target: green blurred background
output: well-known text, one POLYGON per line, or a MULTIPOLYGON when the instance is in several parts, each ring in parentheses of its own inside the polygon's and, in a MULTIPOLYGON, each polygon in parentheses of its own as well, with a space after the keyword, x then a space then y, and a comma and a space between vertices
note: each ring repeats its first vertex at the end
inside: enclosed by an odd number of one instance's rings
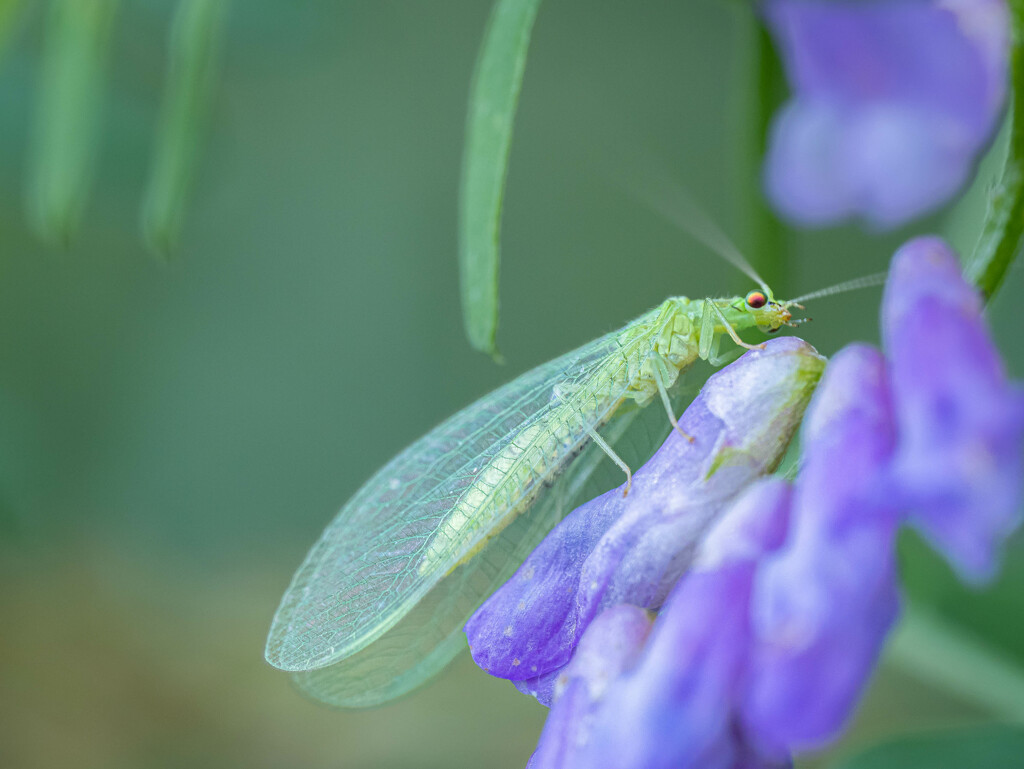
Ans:
MULTIPOLYGON (((520 372, 621 324, 671 294, 718 294, 746 288, 735 272, 625 193, 633 158, 657 158, 741 241, 749 230, 742 188, 752 133, 742 123, 744 46, 752 39, 748 18, 719 1, 598 4, 576 0, 544 4, 536 24, 513 145, 503 229, 501 348, 508 363, 501 368, 469 349, 462 332, 456 280, 456 199, 468 83, 489 2, 234 2, 227 21, 219 82, 179 246, 167 264, 149 253, 137 226, 164 78, 171 2, 123 2, 113 28, 96 176, 79 232, 66 249, 47 247, 27 223, 25 189, 45 13, 30 7, 0 65, 0 767, 516 767, 525 765, 547 711, 461 658, 431 685, 392 706, 366 712, 336 712, 304 699, 262 657, 266 629, 291 573, 341 503, 384 461, 447 415, 520 372)), ((958 209, 902 232, 875 236, 848 227, 794 237, 783 297, 884 268, 895 247, 911 233, 939 229, 969 249, 983 208, 986 175, 958 209)), ((981 594, 964 590, 922 545, 907 542, 905 564, 912 591, 1005 653, 1024 661, 1024 546, 1017 536, 1000 583, 981 594)), ((983 712, 888 665, 882 667, 852 730, 829 756, 899 731, 980 720, 983 712)), ((828 355, 853 339, 877 339, 877 290, 817 301, 802 335, 828 355)), ((1024 293, 1024 270, 1016 268, 993 306, 992 319, 1012 371, 1024 372, 1017 297, 1024 293)))

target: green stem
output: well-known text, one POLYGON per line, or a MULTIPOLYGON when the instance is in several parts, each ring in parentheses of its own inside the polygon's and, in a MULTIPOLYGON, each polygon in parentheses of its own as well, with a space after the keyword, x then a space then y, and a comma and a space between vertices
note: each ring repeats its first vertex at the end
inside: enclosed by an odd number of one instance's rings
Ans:
POLYGON ((1000 179, 992 193, 979 239, 965 269, 966 277, 977 285, 986 298, 991 298, 1000 286, 1009 268, 1020 249, 1024 228, 1024 0, 1012 0, 1009 4, 1012 17, 1013 39, 1011 57, 1010 96, 1012 113, 1009 146, 1000 179))
POLYGON ((754 267, 771 287, 785 287, 791 279, 791 241, 789 228, 776 216, 764 196, 761 171, 772 118, 788 96, 788 87, 783 66, 769 33, 749 3, 739 3, 735 6, 741 30, 738 67, 742 81, 737 89, 741 102, 735 106, 741 147, 738 153, 737 183, 744 201, 742 208, 747 221, 745 229, 746 248, 754 267))
POLYGON ((790 257, 792 245, 788 227, 777 217, 764 196, 760 170, 761 163, 766 155, 771 120, 788 96, 788 86, 783 66, 768 31, 762 24, 758 26, 758 99, 759 109, 756 121, 758 158, 755 183, 752 187, 752 199, 755 243, 755 265, 770 286, 784 286, 792 279, 790 257))
POLYGON ((886 660, 929 684, 935 685, 966 701, 978 706, 998 717, 1016 723, 1024 723, 1024 671, 1011 660, 1000 655, 995 650, 927 610, 910 604, 886 648, 886 660))

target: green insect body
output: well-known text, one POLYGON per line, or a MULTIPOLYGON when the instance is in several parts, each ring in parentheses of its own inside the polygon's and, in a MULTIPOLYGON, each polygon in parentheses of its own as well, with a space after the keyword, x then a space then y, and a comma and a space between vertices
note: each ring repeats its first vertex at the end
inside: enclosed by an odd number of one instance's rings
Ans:
POLYGON ((439 568, 451 570, 471 559, 518 515, 528 509, 545 485, 579 453, 593 431, 606 424, 625 401, 632 400, 641 408, 675 384, 680 373, 701 357, 716 363, 718 342, 726 330, 721 317, 737 330, 757 324, 769 327, 789 320, 788 310, 782 305, 751 308, 743 298, 691 300, 685 297, 673 297, 616 333, 617 350, 586 373, 586 378, 569 390, 556 387, 551 397, 558 405, 543 422, 528 425, 482 469, 431 540, 418 569, 425 575, 439 568), (712 309, 712 303, 721 311, 721 316, 712 309))
POLYGON ((766 288, 743 297, 693 300, 675 296, 621 329, 524 374, 451 417, 390 461, 347 502, 307 556, 283 598, 268 637, 266 656, 271 665, 294 672, 298 686, 317 697, 339 705, 368 706, 393 698, 426 680, 462 647, 461 627, 480 601, 507 578, 548 528, 567 512, 562 490, 571 495, 590 476, 598 456, 577 462, 575 458, 593 442, 625 471, 629 490, 630 468, 597 431, 606 427, 609 442, 630 422, 623 404, 644 407, 660 397, 670 422, 678 428, 667 391, 698 358, 719 365, 733 355, 719 355, 719 344, 725 334, 745 348, 736 331, 756 326, 769 332, 791 324, 790 303, 776 302, 766 288), (557 494, 537 498, 561 476, 557 494))

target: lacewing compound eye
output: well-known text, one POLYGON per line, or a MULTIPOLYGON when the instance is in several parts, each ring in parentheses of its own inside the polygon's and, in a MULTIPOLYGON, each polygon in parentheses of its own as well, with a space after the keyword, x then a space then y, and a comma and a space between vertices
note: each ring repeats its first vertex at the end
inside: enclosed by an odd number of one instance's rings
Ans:
POLYGON ((745 297, 746 304, 753 309, 758 309, 764 306, 767 302, 767 298, 764 293, 757 291, 752 291, 745 297))

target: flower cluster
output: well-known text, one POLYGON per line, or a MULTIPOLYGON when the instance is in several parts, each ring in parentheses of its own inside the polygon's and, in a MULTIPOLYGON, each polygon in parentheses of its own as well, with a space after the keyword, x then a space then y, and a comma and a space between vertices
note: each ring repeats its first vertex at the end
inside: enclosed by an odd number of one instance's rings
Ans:
POLYGON ((776 465, 821 370, 821 360, 803 341, 776 339, 714 376, 684 416, 684 428, 697 438, 691 446, 674 435, 639 473, 627 501, 607 494, 580 507, 555 530, 513 578, 481 608, 466 627, 475 660, 492 673, 510 679, 552 707, 531 767, 693 767, 730 769, 787 766, 793 753, 825 744, 838 733, 852 710, 900 609, 894 540, 904 522, 917 527, 966 579, 981 580, 995 573, 999 544, 1020 521, 1021 463, 1024 452, 1024 394, 1007 379, 984 323, 978 294, 961 277, 956 257, 939 238, 919 238, 905 245, 894 258, 881 312, 886 355, 864 344, 847 347, 831 360, 802 422, 802 466, 794 482, 760 476, 776 465))
POLYGON ((801 339, 783 338, 770 341, 764 351, 753 351, 713 376, 679 421, 683 430, 695 439, 691 443, 674 431, 652 459, 634 474, 631 493, 624 498, 620 489, 612 490, 575 510, 555 528, 507 583, 486 601, 465 628, 476 663, 494 675, 514 680, 520 688, 550 705, 553 684, 592 620, 606 608, 623 603, 656 610, 681 574, 688 568, 707 529, 743 488, 779 464, 824 368, 824 359, 801 339))
POLYGON ((983 150, 997 127, 1005 97, 1010 23, 1005 0, 890 0, 884 3, 853 0, 763 0, 762 9, 784 63, 793 94, 773 123, 765 169, 766 189, 778 211, 802 225, 825 225, 857 215, 882 228, 901 224, 942 204, 969 179, 978 153, 983 150))

